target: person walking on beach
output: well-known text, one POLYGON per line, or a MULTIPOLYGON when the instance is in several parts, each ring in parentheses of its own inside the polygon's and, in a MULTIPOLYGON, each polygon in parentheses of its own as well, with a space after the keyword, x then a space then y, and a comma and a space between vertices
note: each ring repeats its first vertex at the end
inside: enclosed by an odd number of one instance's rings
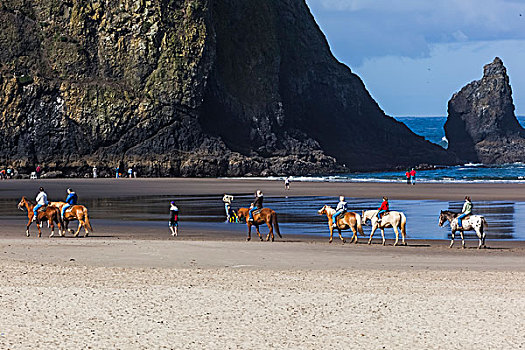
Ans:
POLYGON ((459 215, 457 219, 458 223, 458 229, 463 229, 462 224, 462 219, 463 219, 468 215, 472 214, 473 205, 469 196, 465 196, 465 201, 462 210, 461 215, 459 215))
POLYGON ((257 190, 255 194, 255 199, 250 208, 249 213, 249 221, 254 221, 253 216, 253 212, 258 209, 262 209, 263 207, 263 203, 264 197, 262 191, 258 190, 257 190))
POLYGON ((37 166, 36 169, 36 175, 37 179, 39 179, 41 174, 42 168, 39 166, 37 166))
POLYGON ((290 178, 291 177, 287 176, 284 181, 285 190, 289 190, 290 188, 290 178))
POLYGON ((178 214, 179 210, 174 201, 171 201, 170 206, 170 213, 169 226, 171 233, 172 236, 178 236, 178 214))
POLYGON ((378 223, 380 223, 382 214, 383 214, 389 211, 389 206, 388 199, 385 195, 383 198, 383 201, 380 207, 379 207, 377 215, 378 219, 378 223))
POLYGON ((348 210, 347 206, 347 202, 345 201, 345 197, 341 195, 339 198, 339 202, 336 208, 336 212, 332 215, 332 226, 335 228, 337 228, 337 217, 342 214, 346 212, 348 210))
POLYGON ((410 185, 411 183, 411 173, 409 169, 407 169, 406 174, 405 172, 407 185, 410 185))
POLYGON ((416 179, 416 172, 414 168, 412 168, 411 172, 410 170, 411 181, 412 185, 415 185, 416 179))
POLYGON ((232 195, 224 194, 222 200, 224 204, 225 208, 226 215, 227 219, 225 220, 230 221, 231 205, 234 197, 232 195))
POLYGON ((49 205, 48 204, 48 199, 43 187, 39 187, 39 192, 36 198, 36 200, 37 204, 35 206, 33 210, 33 218, 32 222, 37 220, 38 211, 41 207, 49 205))
POLYGON ((133 172, 133 171, 132 167, 129 167, 127 173, 128 171, 128 177, 131 178, 132 178, 133 172))
POLYGON ((97 178, 97 169, 95 165, 92 170, 93 176, 93 178, 97 178))
POLYGON ((119 166, 117 166, 116 169, 116 178, 119 178, 119 166))

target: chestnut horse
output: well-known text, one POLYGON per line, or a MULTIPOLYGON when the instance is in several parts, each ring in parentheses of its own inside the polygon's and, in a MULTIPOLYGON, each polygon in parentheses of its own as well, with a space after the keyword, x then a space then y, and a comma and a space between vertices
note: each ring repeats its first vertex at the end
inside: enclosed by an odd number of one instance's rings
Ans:
MULTIPOLYGON (((342 215, 339 215, 337 219, 337 227, 340 239, 345 243, 345 240, 342 236, 341 231, 344 230, 351 229, 353 233, 350 243, 352 243, 355 237, 355 242, 357 245, 358 241, 357 231, 364 236, 364 234, 362 226, 361 217, 358 213, 352 212, 346 212, 342 215)), ((319 216, 325 214, 328 219, 328 224, 330 232, 330 236, 329 243, 332 243, 333 231, 333 223, 332 218, 336 210, 325 204, 318 212, 319 216)))
MULTIPOLYGON (((38 230, 38 237, 41 237, 41 230, 40 225, 41 221, 46 221, 50 224, 51 230, 50 238, 54 235, 54 224, 57 223, 59 230, 59 235, 64 236, 62 228, 62 222, 59 210, 56 208, 50 206, 46 206, 45 210, 39 210, 37 214, 37 218, 36 223, 38 230)), ((23 196, 18 205, 18 209, 23 211, 24 206, 27 211, 28 218, 28 222, 26 228, 26 236, 29 237, 30 236, 29 229, 32 223, 34 214, 33 215, 33 210, 36 204, 35 204, 28 200, 23 196)))
POLYGON ((263 208, 257 211, 253 214, 254 221, 249 221, 249 208, 240 208, 237 212, 239 219, 245 217, 248 228, 248 235, 246 239, 248 242, 251 238, 251 229, 252 225, 256 227, 257 234, 262 242, 263 239, 259 230, 259 225, 266 224, 269 228, 269 232, 266 238, 267 242, 271 237, 272 243, 274 240, 274 236, 273 232, 274 228, 281 239, 283 237, 281 236, 277 219, 277 215, 275 211, 269 208, 263 208))
MULTIPOLYGON (((69 232, 73 233, 74 231, 68 229, 68 225, 70 221, 77 220, 79 221, 78 227, 76 232, 74 233, 74 237, 78 237, 80 231, 83 226, 85 232, 84 237, 88 237, 89 231, 94 232, 90 224, 87 208, 82 205, 73 205, 68 208, 64 214, 64 216, 62 219, 64 223, 64 232, 69 232)), ((59 209, 60 213, 62 212, 62 207, 67 204, 64 202, 50 202, 48 205, 59 209)))

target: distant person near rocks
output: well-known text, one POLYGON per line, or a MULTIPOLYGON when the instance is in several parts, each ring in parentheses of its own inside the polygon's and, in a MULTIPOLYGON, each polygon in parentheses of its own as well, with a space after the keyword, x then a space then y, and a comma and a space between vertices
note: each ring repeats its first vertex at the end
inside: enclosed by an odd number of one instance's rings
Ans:
POLYGON ((95 167, 94 166, 92 170, 93 176, 93 178, 97 178, 98 174, 97 173, 97 168, 95 167))
POLYGON ((42 170, 41 166, 37 166, 36 169, 36 175, 37 179, 39 179, 41 175, 42 170))
POLYGON ((8 168, 7 170, 7 174, 6 175, 7 179, 11 179, 13 176, 14 170, 12 168, 8 168))
POLYGON ((179 210, 174 201, 173 200, 170 204, 170 212, 169 227, 171 232, 172 232, 171 236, 178 236, 178 216, 179 210))
POLYGON ((133 174, 133 169, 130 167, 127 172, 128 172, 128 177, 131 178, 132 178, 133 174))
POLYGON ((410 185, 411 183, 411 171, 409 170, 407 170, 405 174, 406 176, 406 181, 407 185, 410 185))
POLYGON ((116 178, 119 178, 119 166, 117 166, 116 169, 116 178))
POLYGON ((412 168, 411 172, 410 170, 411 181, 412 185, 415 185, 416 181, 416 172, 414 168, 412 168))
POLYGON ((290 178, 289 176, 285 178, 284 182, 285 190, 289 190, 290 188, 290 178))

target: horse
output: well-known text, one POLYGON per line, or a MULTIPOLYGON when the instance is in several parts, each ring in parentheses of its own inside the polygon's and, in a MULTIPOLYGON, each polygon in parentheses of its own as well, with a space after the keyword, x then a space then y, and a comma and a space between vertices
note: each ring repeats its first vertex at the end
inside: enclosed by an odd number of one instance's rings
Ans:
MULTIPOLYGON (((357 231, 364 236, 364 233, 362 227, 361 217, 358 213, 352 212, 346 212, 342 215, 339 215, 337 219, 337 226, 339 237, 344 243, 346 242, 342 235, 341 231, 344 230, 351 229, 353 233, 350 243, 352 243, 355 237, 355 242, 357 245, 358 241, 357 231)), ((328 219, 328 224, 330 232, 330 236, 329 243, 332 243, 333 233, 333 223, 332 218, 336 210, 325 204, 318 212, 319 216, 325 214, 328 219)))
POLYGON ((382 244, 385 245, 384 228, 392 227, 396 235, 394 246, 397 246, 399 239, 399 229, 401 230, 402 236, 402 244, 406 246, 408 244, 405 242, 406 234, 406 216, 401 212, 393 211, 389 211, 383 214, 379 224, 377 216, 378 210, 367 210, 362 212, 363 222, 366 223, 369 219, 372 225, 372 229, 368 243, 370 245, 372 241, 373 234, 378 227, 381 231, 382 237, 382 244))
POLYGON ((463 231, 467 231, 474 230, 479 239, 478 250, 483 246, 485 249, 485 235, 484 228, 489 226, 488 224, 483 216, 477 215, 469 215, 462 219, 462 227, 460 230, 458 227, 458 222, 457 217, 462 213, 456 213, 448 210, 446 211, 441 211, 440 214, 438 223, 441 227, 447 220, 450 224, 451 230, 451 242, 449 248, 452 248, 454 241, 456 231, 460 231, 462 242, 462 248, 465 249, 464 235, 463 231))
POLYGON ((251 238, 251 229, 252 225, 256 227, 257 234, 262 242, 263 240, 259 230, 259 226, 265 223, 269 228, 269 232, 266 238, 266 242, 271 238, 272 243, 274 240, 274 236, 273 232, 274 228, 281 239, 283 237, 281 236, 277 219, 277 215, 275 211, 269 208, 263 208, 254 212, 253 215, 254 221, 249 221, 249 208, 241 208, 237 210, 237 215, 239 219, 245 217, 248 229, 248 234, 246 239, 248 242, 251 238))
MULTIPOLYGON (((87 208, 82 205, 73 205, 68 208, 64 214, 64 216, 62 219, 64 223, 64 232, 68 232, 72 233, 74 237, 78 237, 80 231, 83 226, 85 232, 84 237, 88 237, 89 231, 93 232, 93 230, 89 220, 87 208), (68 229, 69 222, 75 220, 79 220, 77 231, 73 234, 73 230, 68 229)), ((49 205, 58 209, 61 214, 63 206, 67 204, 64 202, 50 202, 49 205)))
MULTIPOLYGON (((54 224, 57 223, 59 230, 59 236, 65 236, 62 229, 62 220, 58 209, 50 206, 46 206, 45 210, 39 210, 37 214, 37 218, 36 223, 38 230, 38 237, 41 237, 41 233, 40 222, 46 219, 50 225, 51 229, 51 233, 49 237, 54 237, 54 224)), ((22 197, 18 205, 18 209, 23 211, 24 206, 27 211, 28 218, 28 222, 26 228, 26 236, 29 237, 30 236, 29 229, 32 223, 34 214, 33 215, 33 210, 36 204, 33 203, 24 197, 22 197)))

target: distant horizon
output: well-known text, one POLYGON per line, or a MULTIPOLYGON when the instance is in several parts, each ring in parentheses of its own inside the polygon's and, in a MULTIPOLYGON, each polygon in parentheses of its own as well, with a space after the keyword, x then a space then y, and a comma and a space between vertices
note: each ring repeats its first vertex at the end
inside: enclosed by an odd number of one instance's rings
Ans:
MULTIPOLYGON (((390 115, 388 114, 386 115, 391 117, 398 118, 404 118, 408 117, 421 118, 446 118, 449 116, 447 115, 390 115)), ((516 115, 516 118, 525 118, 525 115, 516 115)))

